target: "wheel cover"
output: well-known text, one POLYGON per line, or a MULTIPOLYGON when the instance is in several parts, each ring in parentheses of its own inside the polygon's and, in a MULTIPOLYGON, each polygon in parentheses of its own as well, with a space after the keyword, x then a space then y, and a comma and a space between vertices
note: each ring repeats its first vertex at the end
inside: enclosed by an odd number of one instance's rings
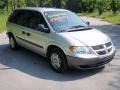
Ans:
POLYGON ((53 53, 51 56, 51 64, 55 69, 59 69, 61 65, 61 60, 58 54, 57 53, 53 53))
POLYGON ((10 38, 9 43, 10 41, 10 45, 13 49, 15 47, 15 43, 13 39, 14 38, 10 38))

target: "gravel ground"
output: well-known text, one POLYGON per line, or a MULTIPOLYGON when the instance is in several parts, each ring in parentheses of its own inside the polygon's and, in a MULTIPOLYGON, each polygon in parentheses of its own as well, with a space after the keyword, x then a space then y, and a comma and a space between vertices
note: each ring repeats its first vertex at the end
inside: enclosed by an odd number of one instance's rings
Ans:
POLYGON ((0 34, 0 90, 62 90, 60 89, 65 90, 120 90, 120 26, 114 25, 110 23, 105 22, 99 19, 96 19, 88 17, 81 17, 85 20, 88 20, 92 26, 104 32, 111 37, 115 45, 117 50, 116 55, 114 59, 111 63, 107 64, 105 68, 101 68, 96 70, 82 71, 70 70, 66 72, 63 74, 59 74, 52 71, 50 67, 49 67, 46 59, 36 54, 24 49, 21 49, 17 51, 13 51, 9 49, 8 40, 8 39, 5 34, 5 32, 0 34))

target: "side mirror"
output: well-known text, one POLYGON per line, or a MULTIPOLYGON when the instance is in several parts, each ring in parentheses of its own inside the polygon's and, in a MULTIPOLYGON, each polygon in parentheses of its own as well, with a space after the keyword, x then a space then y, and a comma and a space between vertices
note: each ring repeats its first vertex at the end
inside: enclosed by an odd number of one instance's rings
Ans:
POLYGON ((90 22, 88 21, 85 22, 87 23, 85 24, 90 25, 90 22))
POLYGON ((50 32, 48 28, 47 28, 42 24, 38 24, 38 29, 43 32, 49 33, 50 32))

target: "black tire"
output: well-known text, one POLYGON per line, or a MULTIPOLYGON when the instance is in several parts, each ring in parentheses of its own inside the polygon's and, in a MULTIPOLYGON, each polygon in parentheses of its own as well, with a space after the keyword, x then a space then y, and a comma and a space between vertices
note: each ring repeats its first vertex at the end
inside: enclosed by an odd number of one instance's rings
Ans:
POLYGON ((67 60, 65 54, 63 53, 63 51, 58 48, 55 48, 50 52, 49 59, 50 60, 50 65, 51 67, 55 72, 62 73, 65 72, 68 69, 68 63, 67 63, 67 60), (59 65, 58 65, 59 67, 56 68, 52 63, 53 61, 52 58, 53 58, 53 53, 54 55, 57 54, 59 59, 59 65), (60 66, 59 65, 60 65, 60 66))
POLYGON ((17 44, 15 39, 13 35, 10 35, 9 38, 9 44, 11 49, 14 50, 18 49, 18 44, 17 44))

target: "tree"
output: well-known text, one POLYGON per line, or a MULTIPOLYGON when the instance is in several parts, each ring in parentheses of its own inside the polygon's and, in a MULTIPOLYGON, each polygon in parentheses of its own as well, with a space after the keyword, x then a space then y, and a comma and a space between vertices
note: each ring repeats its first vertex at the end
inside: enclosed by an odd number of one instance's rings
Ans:
POLYGON ((60 8, 62 7, 62 0, 52 0, 52 3, 53 7, 60 8))
POLYGON ((25 0, 26 6, 31 6, 29 7, 33 6, 36 6, 35 2, 32 0, 25 0))
POLYGON ((106 3, 105 2, 104 0, 98 0, 98 1, 97 4, 98 2, 97 8, 100 16, 103 12, 104 12, 106 3))
POLYGON ((21 5, 20 0, 17 0, 17 6, 19 9, 21 5))
POLYGON ((7 0, 0 0, 0 9, 4 9, 7 5, 7 0))
POLYGON ((96 0, 88 0, 87 3, 88 3, 87 7, 88 5, 87 11, 91 13, 92 12, 95 10, 96 6, 96 0))
POLYGON ((111 5, 111 9, 114 14, 119 10, 119 6, 118 2, 119 4, 119 0, 111 0, 111 4, 109 5, 111 5))
POLYGON ((80 0, 67 0, 66 4, 66 8, 75 12, 78 12, 79 5, 78 1, 80 0))
POLYGON ((44 0, 33 0, 36 1, 36 6, 40 7, 44 6, 43 5, 44 0))

